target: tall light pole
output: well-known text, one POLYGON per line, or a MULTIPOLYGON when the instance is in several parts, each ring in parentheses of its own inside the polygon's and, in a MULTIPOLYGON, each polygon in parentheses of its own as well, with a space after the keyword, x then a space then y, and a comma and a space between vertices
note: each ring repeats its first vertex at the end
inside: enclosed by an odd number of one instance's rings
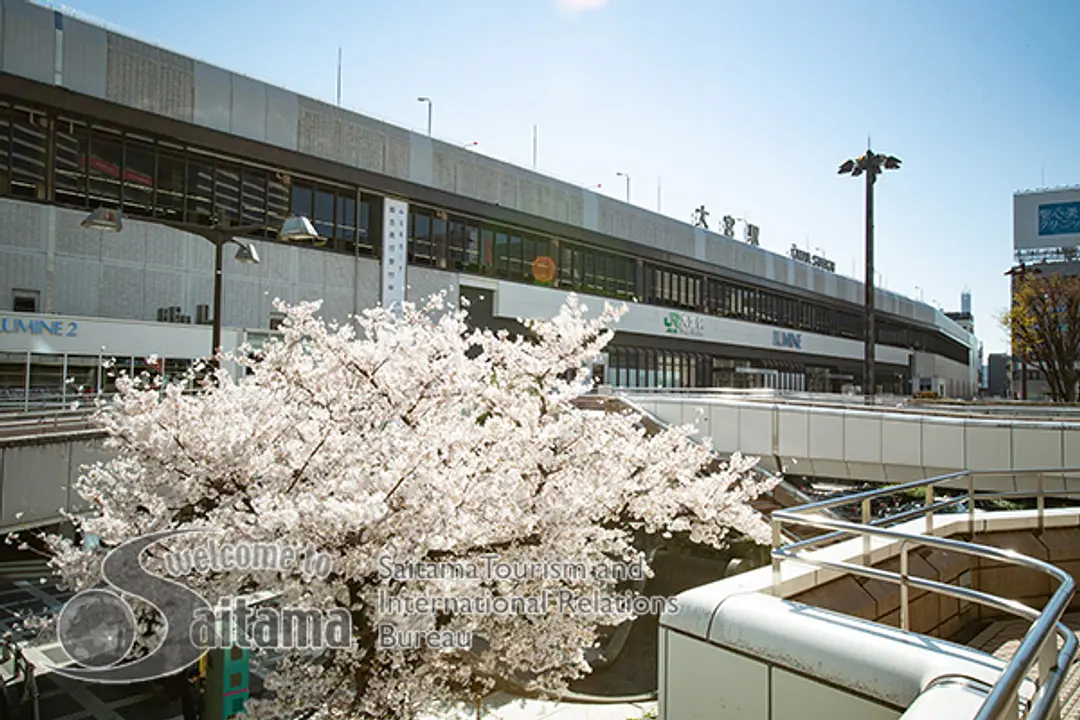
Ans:
POLYGON ((875 363, 875 329, 874 247, 873 236, 874 232, 873 211, 874 186, 877 176, 885 170, 899 169, 902 163, 897 157, 874 153, 869 147, 865 154, 854 159, 846 160, 839 168, 839 175, 849 174, 855 177, 865 174, 865 268, 864 283, 865 289, 864 312, 864 365, 863 380, 864 394, 871 403, 876 392, 875 363))
MULTIPOLYGON (((1034 275, 1039 275, 1042 271, 1039 267, 1030 268, 1022 261, 1003 274, 1011 278, 1010 285, 1011 306, 1015 301, 1017 285, 1023 281, 1029 272, 1034 275)), ((1011 343, 1010 356, 1014 358, 1019 354, 1021 374, 1021 400, 1028 400, 1027 381, 1026 352, 1016 352, 1016 344, 1010 336, 1011 343)))
POLYGON ((432 131, 432 106, 433 104, 431 99, 427 97, 418 97, 418 102, 427 103, 428 108, 427 129, 427 133, 430 138, 432 131))
MULTIPOLYGON (((264 224, 232 225, 221 215, 214 215, 209 225, 194 223, 173 222, 160 219, 145 219, 147 223, 161 225, 202 237, 215 245, 215 258, 212 323, 211 363, 215 366, 221 350, 223 278, 223 251, 226 244, 233 243, 239 246, 235 258, 244 264, 258 264, 260 260, 254 244, 241 242, 237 237, 257 232, 275 231, 279 240, 289 242, 318 239, 318 234, 308 218, 301 216, 293 216, 287 219, 280 228, 270 228, 264 224)), ((81 222, 83 228, 119 232, 124 228, 120 211, 99 207, 81 222)))
POLYGON ((621 172, 617 172, 616 175, 625 178, 626 190, 626 201, 629 205, 630 201, 630 187, 631 179, 628 173, 621 172))

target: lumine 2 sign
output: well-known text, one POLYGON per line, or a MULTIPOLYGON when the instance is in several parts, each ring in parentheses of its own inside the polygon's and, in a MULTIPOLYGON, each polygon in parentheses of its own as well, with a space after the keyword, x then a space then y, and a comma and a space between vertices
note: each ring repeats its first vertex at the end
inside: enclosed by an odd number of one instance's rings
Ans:
POLYGON ((53 320, 48 320, 33 318, 28 319, 16 317, 0 317, 0 332, 4 333, 76 337, 78 323, 73 321, 53 320))

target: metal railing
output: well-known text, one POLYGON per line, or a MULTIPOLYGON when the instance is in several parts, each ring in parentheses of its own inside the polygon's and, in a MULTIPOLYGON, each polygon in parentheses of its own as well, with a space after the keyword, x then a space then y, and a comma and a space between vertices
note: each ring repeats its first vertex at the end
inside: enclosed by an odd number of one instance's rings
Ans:
MULTIPOLYGON (((1035 498, 1037 531, 1045 528, 1046 477, 1080 476, 1080 468, 1032 469, 1023 470, 961 471, 820 501, 772 514, 772 582, 774 595, 781 586, 781 563, 786 560, 896 584, 900 589, 900 628, 910 632, 909 597, 911 587, 990 607, 1031 621, 1031 625, 976 716, 977 720, 1000 720, 1004 718, 1034 720, 1059 717, 1058 692, 1078 648, 1077 635, 1060 621, 1075 593, 1075 582, 1070 574, 1050 564, 1012 551, 933 535, 935 512, 948 509, 966 511, 968 537, 975 536, 977 502, 1013 498, 1035 498), (1014 600, 957 585, 910 575, 909 552, 916 547, 931 547, 1046 573, 1059 584, 1041 611, 1014 600), (809 549, 850 537, 862 538, 862 564, 806 555, 809 549), (871 516, 873 499, 920 490, 924 492, 922 506, 875 519, 871 516), (1036 491, 977 492, 975 478, 994 477, 1036 476, 1036 491), (872 540, 876 537, 899 542, 899 573, 872 566, 872 540), (784 542, 784 525, 800 525, 826 531, 823 535, 795 542, 784 542), (858 504, 861 522, 850 522, 822 516, 819 512, 858 504), (1037 661, 1038 669, 1035 694, 1025 708, 1019 690, 1037 661), (924 534, 899 531, 887 526, 918 517, 925 517, 924 534), (936 500, 935 489, 946 485, 957 495, 936 500), (1063 647, 1056 647, 1059 636, 1063 647)), ((1077 495, 1079 490, 1052 490, 1053 497, 1077 495)))

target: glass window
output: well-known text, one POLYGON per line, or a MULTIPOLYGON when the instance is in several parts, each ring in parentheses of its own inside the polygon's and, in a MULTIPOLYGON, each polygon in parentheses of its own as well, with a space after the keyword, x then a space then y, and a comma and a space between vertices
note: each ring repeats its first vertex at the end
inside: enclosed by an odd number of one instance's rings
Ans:
POLYGON ((185 165, 183 157, 162 151, 159 152, 156 173, 157 194, 155 204, 155 214, 159 217, 176 221, 182 221, 184 209, 185 173, 185 165))
POLYGON ((494 231, 484 228, 481 232, 481 272, 484 274, 492 274, 494 270, 494 231))
POLYGON ((560 248, 561 261, 559 263, 559 282, 561 287, 573 289, 574 285, 573 270, 574 254, 573 249, 564 243, 560 248))
MULTIPOLYGON (((87 193, 86 160, 89 148, 89 133, 85 125, 65 118, 58 118, 56 128, 56 145, 54 163, 54 194, 56 203, 78 207, 87 207, 87 193)), ((0 142, 6 141, 7 128, 3 128, 0 134, 0 142)), ((5 173, 7 161, 6 154, 2 160, 5 173)))
POLYGON ((214 197, 214 208, 217 213, 221 213, 225 221, 234 224, 239 224, 241 187, 240 182, 240 172, 238 168, 226 166, 219 164, 217 168, 217 179, 214 197))
POLYGON ((597 291, 596 278, 596 255, 593 251, 587 250, 581 253, 583 256, 583 276, 584 288, 586 292, 593 293, 597 291))
POLYGON ((15 196, 38 200, 45 200, 46 131, 47 123, 46 117, 41 113, 15 108, 12 127, 11 154, 12 175, 10 192, 15 196))
POLYGON ((521 236, 511 235, 509 239, 507 247, 508 277, 514 280, 520 280, 524 279, 524 273, 522 261, 522 246, 523 242, 521 236))
POLYGON ((361 247, 361 253, 379 255, 381 240, 379 236, 380 230, 379 217, 380 199, 365 195, 361 197, 358 231, 359 243, 361 247))
POLYGON ((536 240, 532 237, 527 236, 522 239, 522 269, 523 277, 526 281, 535 282, 532 270, 532 264, 537 255, 536 250, 536 240))
POLYGON ((431 253, 432 263, 441 268, 447 268, 447 223, 446 214, 441 212, 436 212, 431 224, 431 253))
POLYGON ((337 199, 336 211, 337 215, 336 228, 336 238, 342 243, 342 247, 350 252, 354 250, 356 234, 356 199, 354 195, 340 194, 337 199))
POLYGON ((315 194, 314 214, 312 218, 314 226, 320 237, 319 245, 324 244, 328 239, 332 239, 335 235, 334 225, 335 221, 335 197, 333 192, 324 188, 318 188, 315 194))
POLYGON ((268 225, 267 218, 267 174, 263 170, 251 168, 243 168, 241 176, 242 180, 241 187, 241 224, 259 224, 268 225))
POLYGON ((500 277, 508 277, 509 270, 508 247, 509 240, 506 233, 497 232, 495 235, 494 253, 495 259, 495 274, 500 277))
POLYGON ((123 209, 125 213, 142 216, 151 216, 152 212, 155 165, 155 148, 151 141, 143 141, 128 136, 125 143, 123 178, 123 209))
POLYGON ((465 266, 466 243, 465 234, 465 225, 464 221, 460 219, 452 218, 449 223, 448 234, 448 268, 456 270, 462 270, 465 266))
POLYGON ((289 182, 289 176, 282 173, 272 173, 268 176, 267 189, 267 224, 273 228, 280 228, 291 212, 291 190, 289 182))
POLYGON ((313 218, 314 191, 312 185, 305 183, 295 182, 292 187, 292 196, 291 209, 294 214, 313 218))
POLYGON ((465 253, 465 269, 471 272, 478 272, 480 267, 481 250, 480 241, 480 228, 471 224, 466 226, 465 253))
POLYGON ((411 253, 411 260, 418 264, 430 264, 432 260, 431 229, 431 217, 425 212, 418 212, 411 215, 411 224, 412 231, 410 239, 411 253))
POLYGON ((213 190, 214 168, 209 162, 200 156, 194 155, 189 155, 187 166, 187 222, 207 224, 213 213, 213 190))
POLYGON ((617 291, 618 279, 618 272, 617 268, 618 260, 614 255, 606 255, 604 260, 603 281, 603 287, 605 295, 615 295, 617 291))
POLYGON ((573 253, 572 280, 572 285, 575 290, 583 291, 587 289, 585 283, 585 255, 588 253, 580 248, 575 248, 573 253))
POLYGON ((89 186, 92 205, 118 206, 120 201, 121 172, 123 155, 123 147, 119 136, 107 133, 99 128, 94 128, 91 135, 89 167, 89 186))

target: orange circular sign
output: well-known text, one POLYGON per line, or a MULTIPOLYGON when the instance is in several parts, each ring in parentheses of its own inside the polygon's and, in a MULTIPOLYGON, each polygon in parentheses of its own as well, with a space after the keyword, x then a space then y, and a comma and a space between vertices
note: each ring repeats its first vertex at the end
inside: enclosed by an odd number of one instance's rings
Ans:
POLYGON ((540 282, 549 282, 554 278, 556 271, 556 265, 553 259, 547 256, 539 256, 531 263, 533 277, 540 282))

